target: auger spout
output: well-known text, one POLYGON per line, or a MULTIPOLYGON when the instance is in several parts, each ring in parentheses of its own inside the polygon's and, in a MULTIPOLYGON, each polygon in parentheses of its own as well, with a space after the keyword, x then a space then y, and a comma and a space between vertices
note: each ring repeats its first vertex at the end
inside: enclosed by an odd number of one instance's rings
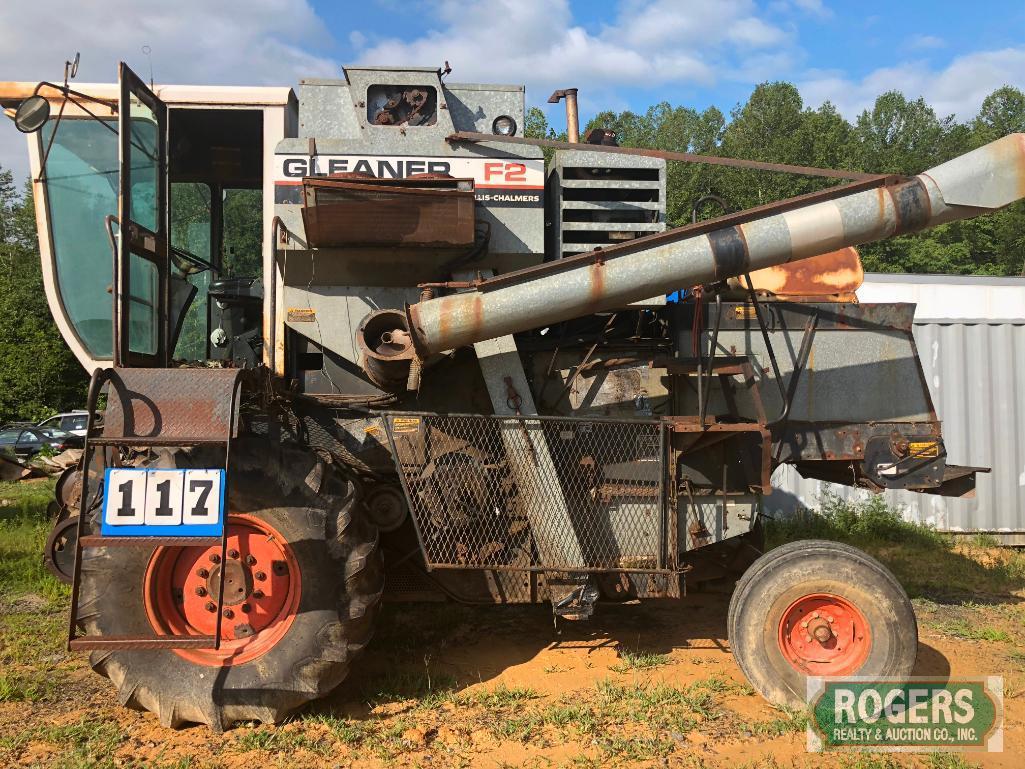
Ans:
POLYGON ((418 355, 423 356, 621 306, 677 289, 738 276, 751 271, 928 228, 950 221, 972 218, 1025 198, 1025 133, 1012 134, 906 180, 898 181, 698 233, 681 228, 677 239, 671 231, 568 260, 552 262, 483 282, 474 290, 423 301, 408 308, 409 327, 418 355))

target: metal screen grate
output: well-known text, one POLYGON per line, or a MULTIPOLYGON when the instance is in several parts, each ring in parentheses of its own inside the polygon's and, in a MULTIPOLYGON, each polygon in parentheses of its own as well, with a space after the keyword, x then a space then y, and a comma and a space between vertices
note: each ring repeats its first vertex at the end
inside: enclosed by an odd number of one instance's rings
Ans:
POLYGON ((545 417, 462 416, 394 413, 386 417, 389 436, 428 566, 568 570, 622 570, 657 571, 666 569, 667 520, 664 514, 664 435, 662 423, 545 417))

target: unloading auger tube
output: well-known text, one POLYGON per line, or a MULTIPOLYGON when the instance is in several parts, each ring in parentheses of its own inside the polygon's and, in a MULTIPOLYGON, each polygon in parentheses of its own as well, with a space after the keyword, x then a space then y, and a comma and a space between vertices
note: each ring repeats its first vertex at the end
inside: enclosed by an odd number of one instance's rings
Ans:
POLYGON ((668 232, 566 260, 548 263, 480 283, 476 289, 419 302, 408 308, 408 320, 415 349, 420 357, 644 300, 677 289, 743 275, 749 271, 780 264, 988 213, 1025 197, 1025 133, 1011 134, 912 178, 701 233, 680 231, 677 239, 668 232))

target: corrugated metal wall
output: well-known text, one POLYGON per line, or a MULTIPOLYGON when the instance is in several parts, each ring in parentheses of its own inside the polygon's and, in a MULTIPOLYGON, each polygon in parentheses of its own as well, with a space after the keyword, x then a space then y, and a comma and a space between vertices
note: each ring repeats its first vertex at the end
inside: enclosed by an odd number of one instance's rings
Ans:
MULTIPOLYGON (((935 525, 939 530, 1005 533, 1007 543, 1025 544, 1025 320, 1009 322, 916 321, 914 331, 922 364, 942 426, 950 463, 992 467, 990 474, 979 474, 976 498, 964 500, 907 492, 885 492, 887 500, 904 508, 906 518, 935 525)), ((802 479, 792 467, 781 467, 773 478, 777 489, 765 502, 766 512, 788 512, 802 506, 814 508, 824 489, 846 498, 870 496, 867 492, 814 480, 802 479)))

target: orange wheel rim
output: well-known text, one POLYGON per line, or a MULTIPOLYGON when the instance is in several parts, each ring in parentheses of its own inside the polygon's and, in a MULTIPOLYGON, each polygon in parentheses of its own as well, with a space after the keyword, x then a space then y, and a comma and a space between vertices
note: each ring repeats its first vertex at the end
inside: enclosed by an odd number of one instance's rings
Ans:
POLYGON ((286 634, 297 614, 301 592, 301 575, 292 549, 275 529, 258 517, 234 513, 228 517, 227 557, 221 562, 221 547, 158 547, 149 562, 144 581, 145 608, 150 624, 157 633, 176 636, 215 635, 217 619, 217 592, 222 568, 225 574, 220 649, 176 649, 174 653, 193 663, 210 666, 241 664, 260 657, 276 645, 286 634))
POLYGON ((869 654, 872 642, 871 628, 860 609, 847 599, 833 594, 817 593, 807 595, 792 603, 782 615, 778 630, 778 645, 785 659, 793 668, 809 676, 841 676, 853 674, 863 665, 869 654))

